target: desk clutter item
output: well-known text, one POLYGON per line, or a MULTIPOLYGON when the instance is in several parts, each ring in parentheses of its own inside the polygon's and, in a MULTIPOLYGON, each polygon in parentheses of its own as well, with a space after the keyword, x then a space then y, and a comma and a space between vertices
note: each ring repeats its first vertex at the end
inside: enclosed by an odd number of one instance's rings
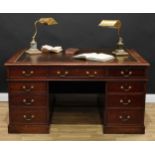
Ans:
POLYGON ((37 54, 41 54, 42 53, 37 47, 37 41, 35 40, 37 33, 37 24, 48 25, 48 26, 58 24, 58 23, 55 19, 50 17, 51 18, 41 18, 37 20, 34 22, 34 26, 35 30, 33 36, 32 37, 32 41, 30 43, 30 48, 24 52, 27 52, 25 53, 32 55, 37 54))
POLYGON ((125 50, 124 45, 123 39, 120 33, 120 32, 122 25, 121 21, 119 20, 102 20, 99 24, 99 26, 108 28, 112 28, 117 30, 118 38, 117 46, 116 48, 112 53, 117 56, 127 56, 128 54, 129 53, 125 50))
POLYGON ((56 53, 56 54, 62 52, 63 50, 64 49, 60 46, 53 46, 47 45, 43 45, 41 48, 42 53, 43 52, 47 52, 56 53))
POLYGON ((80 54, 73 56, 73 58, 78 59, 84 59, 92 61, 96 61, 103 62, 109 61, 115 59, 115 57, 109 54, 101 53, 82 53, 84 54, 80 54))
POLYGON ((74 55, 78 53, 79 49, 80 48, 67 48, 65 51, 65 55, 74 55))
MULTIPOLYGON (((62 82, 69 84, 71 82, 75 82, 75 84, 86 85, 95 84, 94 82, 99 82, 101 87, 97 87, 94 85, 95 91, 99 98, 97 100, 99 107, 101 114, 101 121, 103 125, 103 132, 106 133, 118 134, 122 133, 139 134, 145 133, 144 119, 145 109, 145 100, 146 88, 148 79, 147 74, 147 70, 150 64, 134 50, 128 50, 129 56, 120 63, 120 62, 115 59, 108 62, 102 63, 87 61, 76 61, 71 56, 60 54, 51 55, 50 53, 44 54, 36 55, 37 61, 33 62, 32 58, 26 55, 24 49, 14 54, 5 64, 7 71, 7 76, 9 99, 9 118, 8 133, 49 133, 50 125, 52 125, 52 114, 56 100, 50 98, 55 96, 54 91, 54 82, 57 82, 63 92, 66 93, 64 86, 62 82), (49 88, 51 88, 51 92, 49 88)), ((80 49, 79 53, 90 53, 99 51, 104 53, 108 50, 100 49, 80 49)), ((88 92, 80 86, 79 88, 81 91, 85 90, 87 94, 88 92)))

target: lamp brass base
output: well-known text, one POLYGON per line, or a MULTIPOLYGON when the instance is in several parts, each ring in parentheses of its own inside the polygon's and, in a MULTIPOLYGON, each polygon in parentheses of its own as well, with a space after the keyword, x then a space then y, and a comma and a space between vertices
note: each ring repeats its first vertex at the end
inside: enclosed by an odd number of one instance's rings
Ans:
POLYGON ((128 52, 127 52, 123 49, 117 49, 111 53, 115 54, 113 55, 120 56, 128 56, 129 55, 128 52))
POLYGON ((31 55, 39 54, 43 53, 39 50, 37 49, 29 49, 24 52, 31 55))

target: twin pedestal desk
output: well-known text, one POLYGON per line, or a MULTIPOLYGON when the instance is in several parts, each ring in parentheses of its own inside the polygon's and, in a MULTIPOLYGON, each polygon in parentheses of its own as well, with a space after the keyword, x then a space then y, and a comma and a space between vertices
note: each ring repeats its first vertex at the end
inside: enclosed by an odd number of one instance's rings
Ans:
MULTIPOLYGON (((90 61, 78 60, 73 59, 71 55, 59 54, 52 54, 48 53, 37 55, 27 55, 23 50, 14 54, 5 64, 7 71, 9 98, 9 118, 8 133, 49 133, 49 129, 51 124, 51 116, 52 111, 50 107, 52 107, 53 101, 49 99, 49 89, 55 81, 59 82, 70 82, 68 81, 83 82, 98 82, 103 83, 103 92, 105 97, 100 106, 102 114, 103 130, 104 133, 138 133, 140 134, 145 133, 144 119, 145 111, 145 99, 147 79, 147 70, 149 63, 145 60, 134 50, 128 50, 130 56, 126 57, 120 57, 116 58, 112 61, 103 63, 90 61)), ((89 49, 81 49, 80 53, 95 52, 107 52, 102 49, 97 49, 93 50, 89 49)))

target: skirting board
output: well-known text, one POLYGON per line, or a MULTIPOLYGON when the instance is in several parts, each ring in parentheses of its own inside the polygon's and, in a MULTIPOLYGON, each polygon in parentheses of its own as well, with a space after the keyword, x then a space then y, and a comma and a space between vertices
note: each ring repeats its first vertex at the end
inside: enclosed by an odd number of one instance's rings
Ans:
MULTIPOLYGON (((146 97, 146 103, 155 103, 155 94, 147 94, 146 97)), ((0 93, 0 101, 4 101, 7 102, 8 100, 8 93, 0 93)))

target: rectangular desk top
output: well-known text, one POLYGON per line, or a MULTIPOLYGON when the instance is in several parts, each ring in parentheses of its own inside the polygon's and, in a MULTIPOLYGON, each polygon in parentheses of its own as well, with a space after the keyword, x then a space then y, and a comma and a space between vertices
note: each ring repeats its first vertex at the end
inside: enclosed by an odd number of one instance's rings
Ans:
MULTIPOLYGON (((71 56, 73 55, 66 55, 65 52, 63 52, 59 54, 46 53, 35 55, 29 55, 25 53, 25 50, 20 50, 22 51, 17 51, 5 64, 5 66, 147 66, 145 67, 149 66, 149 63, 141 56, 134 50, 128 50, 129 56, 121 57, 116 57, 114 60, 106 62, 94 62, 96 61, 81 60, 75 59, 71 56)), ((87 53, 91 52, 102 53, 112 54, 112 52, 111 50, 99 49, 80 49, 78 53, 87 53)))

